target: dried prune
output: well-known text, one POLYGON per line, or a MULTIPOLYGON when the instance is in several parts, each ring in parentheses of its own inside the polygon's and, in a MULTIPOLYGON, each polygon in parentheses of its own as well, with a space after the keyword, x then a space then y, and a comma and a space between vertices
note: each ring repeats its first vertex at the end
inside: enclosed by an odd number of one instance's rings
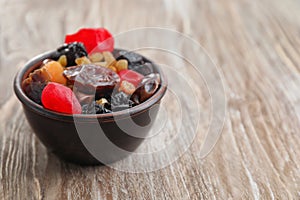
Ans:
POLYGON ((146 62, 146 63, 138 65, 129 65, 128 68, 129 69, 137 72, 144 75, 145 76, 154 72, 152 64, 148 62, 146 62))
POLYGON ((37 69, 31 73, 30 74, 22 83, 22 87, 27 96, 35 102, 41 105, 41 95, 44 88, 50 80, 51 78, 46 69, 44 68, 39 68, 41 69, 37 69))
POLYGON ((73 89, 73 91, 81 105, 86 104, 88 104, 92 102, 92 100, 93 102, 95 98, 94 94, 89 94, 83 93, 77 90, 75 89, 77 88, 73 89))
POLYGON ((160 78, 159 74, 155 74, 153 73, 144 77, 144 78, 137 89, 136 90, 131 97, 131 99, 134 103, 139 104, 143 102, 153 95, 155 93, 159 86, 160 82, 160 78))
POLYGON ((114 111, 118 111, 130 108, 134 106, 134 103, 131 99, 130 101, 130 96, 126 94, 123 92, 117 92, 119 93, 114 93, 111 97, 110 101, 111 105, 111 110, 114 111))
POLYGON ((111 113, 111 110, 109 109, 104 105, 102 105, 98 104, 94 101, 89 104, 84 104, 82 107, 82 114, 96 114, 111 113))
POLYGON ((119 75, 112 70, 105 67, 98 66, 93 64, 86 64, 88 65, 83 65, 71 67, 67 68, 64 72, 65 77, 68 79, 68 84, 74 85, 76 89, 86 94, 95 94, 96 91, 96 97, 102 95, 100 94, 110 93, 114 88, 120 81, 120 79, 119 75))
POLYGON ((74 43, 64 44, 62 46, 57 49, 58 55, 59 56, 65 55, 67 59, 67 67, 71 66, 75 66, 76 64, 75 62, 76 58, 80 58, 88 55, 88 54, 84 45, 82 44, 84 43, 76 42, 72 42, 74 43))
POLYGON ((135 52, 122 50, 120 51, 115 54, 116 60, 126 59, 127 60, 129 64, 143 64, 143 57, 135 52))

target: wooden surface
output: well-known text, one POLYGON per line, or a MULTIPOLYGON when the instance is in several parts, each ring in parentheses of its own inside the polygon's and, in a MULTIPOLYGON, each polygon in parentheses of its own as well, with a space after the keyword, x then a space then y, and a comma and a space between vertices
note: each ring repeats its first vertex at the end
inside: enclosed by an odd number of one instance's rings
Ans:
MULTIPOLYGON (((146 0, 136 1, 132 0, 124 1, 110 0, 76 1, 0 0, 0 113, 0 199, 7 199, 300 199, 300 117, 299 113, 300 93, 300 13, 300 2, 295 0, 254 0, 184 1, 176 0, 154 1, 146 0), (145 173, 134 173, 124 172, 106 167, 82 167, 66 163, 49 153, 34 135, 27 122, 20 105, 13 93, 12 86, 13 77, 19 68, 30 58, 43 51, 53 49, 62 42, 65 34, 75 32, 79 27, 104 26, 115 34, 139 27, 153 26, 173 29, 188 35, 199 42, 205 49, 222 71, 226 90, 227 102, 227 116, 221 137, 214 149, 204 160, 199 158, 200 139, 196 139, 187 152, 169 166, 156 171, 145 173)), ((199 100, 204 113, 208 113, 206 96, 204 93, 199 100)), ((203 131, 208 123, 204 119, 198 131, 203 131)))

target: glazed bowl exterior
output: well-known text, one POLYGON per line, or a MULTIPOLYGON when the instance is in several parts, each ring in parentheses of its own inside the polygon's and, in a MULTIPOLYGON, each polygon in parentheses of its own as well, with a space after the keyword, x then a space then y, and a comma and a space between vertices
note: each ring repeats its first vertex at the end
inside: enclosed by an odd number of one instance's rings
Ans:
POLYGON ((50 58, 57 58, 56 51, 52 51, 41 54, 27 62, 23 68, 19 71, 14 80, 14 90, 16 95, 22 104, 25 115, 32 129, 41 142, 45 145, 48 150, 64 160, 83 165, 89 165, 113 163, 127 156, 139 146, 147 135, 156 116, 159 109, 159 104, 167 89, 167 82, 165 77, 157 65, 154 65, 156 72, 160 74, 161 78, 161 84, 155 94, 147 100, 139 105, 133 107, 129 109, 113 113, 89 115, 84 114, 72 115, 64 114, 51 111, 44 108, 27 97, 21 86, 22 82, 31 72, 39 67, 44 59, 50 58), (121 154, 111 150, 110 148, 106 149, 107 141, 99 138, 99 127, 112 144, 121 149, 127 153, 121 154), (100 154, 106 156, 102 161, 93 156, 90 149, 94 147, 102 151, 100 154), (130 128, 132 120, 139 126, 144 128, 138 129, 130 128), (124 128, 120 128, 119 124, 128 125, 125 129, 131 132, 124 131, 124 128), (80 133, 84 135, 84 142, 78 132, 79 127, 80 133), (151 119, 149 114, 151 109, 151 119))

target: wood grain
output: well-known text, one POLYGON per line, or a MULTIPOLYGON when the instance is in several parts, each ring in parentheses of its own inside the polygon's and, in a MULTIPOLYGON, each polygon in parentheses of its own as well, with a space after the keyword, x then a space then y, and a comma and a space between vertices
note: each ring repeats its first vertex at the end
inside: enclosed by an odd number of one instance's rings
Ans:
MULTIPOLYGON (((232 0, 210 1, 206 0, 170 1, 131 0, 125 1, 108 0, 72 1, 0 0, 0 114, 0 199, 7 199, 300 199, 300 140, 299 133, 300 123, 299 119, 300 81, 300 28, 299 1, 293 0, 264 0, 260 1, 232 0), (199 158, 201 139, 200 133, 185 154, 168 166, 157 171, 142 173, 134 173, 124 172, 106 167, 82 167, 66 163, 47 151, 33 133, 26 120, 19 102, 13 94, 12 86, 13 78, 18 69, 30 58, 46 50, 53 49, 63 41, 65 33, 72 33, 80 27, 96 27, 105 26, 115 34, 139 27, 157 27, 170 28, 188 35, 199 42, 206 50, 222 71, 226 89, 227 103, 227 116, 221 137, 214 149, 204 160, 199 158)), ((204 115, 209 113, 209 101, 204 82, 199 81, 199 101, 204 115)), ((204 119, 199 128, 201 133, 207 128, 209 121, 204 119)), ((170 135, 177 126, 169 124, 170 135)), ((193 51, 182 46, 181 51, 193 51)), ((164 102, 173 100, 170 95, 164 102)))

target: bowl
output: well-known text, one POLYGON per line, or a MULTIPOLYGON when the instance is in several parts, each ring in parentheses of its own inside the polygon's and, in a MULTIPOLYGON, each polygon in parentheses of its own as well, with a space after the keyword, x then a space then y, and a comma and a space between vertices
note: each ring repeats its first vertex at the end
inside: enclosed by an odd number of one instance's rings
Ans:
MULTIPOLYGON (((159 108, 160 102, 166 91, 167 87, 167 82, 163 73, 159 67, 152 62, 155 72, 159 73, 161 77, 161 84, 157 91, 148 99, 144 102, 131 108, 125 110, 104 114, 79 114, 73 115, 60 113, 51 111, 44 108, 27 97, 21 86, 22 82, 30 73, 41 65, 43 60, 48 58, 53 59, 57 58, 56 51, 51 51, 40 54, 28 61, 25 65, 16 75, 14 81, 14 90, 16 95, 22 104, 25 115, 34 133, 46 147, 48 151, 52 152, 64 160, 70 162, 82 165, 86 165, 109 164, 122 159, 129 155, 136 150, 146 137, 157 115, 159 108), (138 127, 132 126, 133 121, 138 127)), ((142 57, 147 61, 151 62, 148 58, 142 57)), ((114 51, 120 51, 119 48, 114 51)))

